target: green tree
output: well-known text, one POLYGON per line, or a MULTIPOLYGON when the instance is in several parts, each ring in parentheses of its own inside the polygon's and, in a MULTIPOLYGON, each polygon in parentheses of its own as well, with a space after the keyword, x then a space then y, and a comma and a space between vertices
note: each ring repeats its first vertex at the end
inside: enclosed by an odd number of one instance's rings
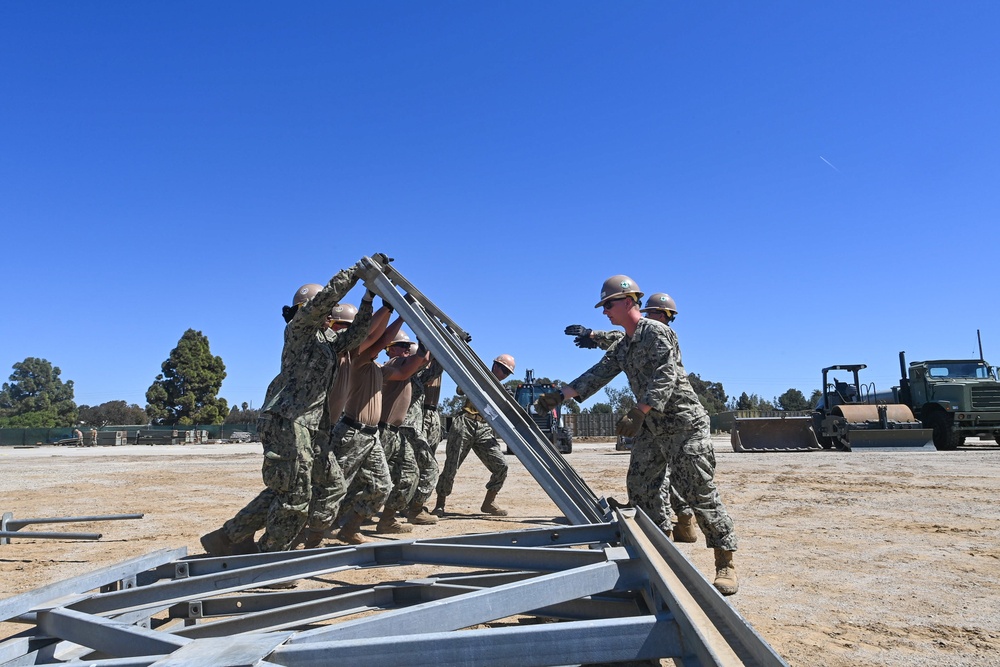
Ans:
POLYGON ((809 402, 810 407, 812 408, 816 407, 823 396, 823 392, 820 390, 813 390, 812 394, 810 395, 809 402))
POLYGON ((161 367, 162 373, 158 375, 146 393, 147 404, 146 413, 154 423, 170 425, 215 424, 223 423, 229 411, 227 401, 217 396, 226 375, 222 358, 211 354, 208 339, 199 331, 188 328, 161 367))
POLYGON ((77 407, 74 401, 73 380, 63 382, 60 378, 61 370, 44 359, 29 357, 23 361, 14 364, 9 383, 4 383, 0 389, 0 427, 31 428, 46 428, 72 426, 77 422, 77 407))
POLYGON ((810 404, 800 390, 791 388, 775 399, 775 402, 781 410, 792 411, 800 411, 810 409, 810 404))
POLYGON ((637 404, 631 390, 626 388, 618 389, 611 387, 605 387, 605 393, 609 400, 609 404, 615 414, 623 414, 627 412, 637 404))
POLYGON ((690 373, 687 378, 703 406, 709 414, 714 414, 726 411, 728 398, 721 383, 713 382, 702 380, 698 374, 690 373))
POLYGON ((250 408, 248 403, 244 401, 240 406, 233 405, 224 423, 228 424, 239 423, 255 423, 260 415, 260 410, 250 408))
POLYGON ((465 404, 466 397, 456 393, 449 399, 443 400, 439 405, 439 412, 444 416, 456 416, 465 404))
POLYGON ((145 424, 148 420, 145 410, 137 404, 129 404, 123 400, 116 400, 103 403, 97 406, 91 406, 83 405, 78 408, 78 419, 87 425, 94 426, 121 425, 130 425, 145 424))
POLYGON ((771 411, 775 409, 774 405, 770 402, 760 397, 756 394, 748 394, 744 391, 737 400, 730 405, 731 409, 736 410, 771 411))
POLYGON ((609 414, 613 413, 612 407, 609 403, 599 402, 593 405, 589 410, 589 414, 609 414))

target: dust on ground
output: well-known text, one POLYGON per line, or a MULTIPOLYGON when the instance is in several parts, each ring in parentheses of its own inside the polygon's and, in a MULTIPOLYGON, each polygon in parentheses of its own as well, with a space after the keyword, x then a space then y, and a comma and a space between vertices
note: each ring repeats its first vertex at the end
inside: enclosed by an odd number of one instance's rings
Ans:
MULTIPOLYGON (((742 590, 729 600, 748 621, 792 666, 1000 665, 1000 474, 1000 447, 984 441, 954 452, 823 452, 767 454, 733 454, 725 437, 716 439, 717 478, 721 494, 735 522, 740 544, 736 559, 742 590)), ((104 533, 100 542, 16 540, 0 547, 0 599, 162 548, 187 547, 190 554, 201 553, 198 536, 221 525, 260 490, 260 444, 25 449, 0 448, 0 512, 12 512, 14 519, 144 513, 142 520, 38 526, 28 529, 104 533)), ((448 506, 453 513, 434 526, 416 526, 410 538, 546 526, 561 518, 559 510, 513 456, 506 457, 512 469, 499 500, 511 513, 507 518, 488 518, 479 512, 488 471, 472 456, 463 464, 448 506)), ((625 497, 624 479, 629 457, 608 442, 580 442, 567 458, 598 496, 625 497)), ((712 553, 701 544, 678 544, 679 549, 709 578, 712 573, 712 553)), ((23 628, 0 623, 0 638, 23 628)))

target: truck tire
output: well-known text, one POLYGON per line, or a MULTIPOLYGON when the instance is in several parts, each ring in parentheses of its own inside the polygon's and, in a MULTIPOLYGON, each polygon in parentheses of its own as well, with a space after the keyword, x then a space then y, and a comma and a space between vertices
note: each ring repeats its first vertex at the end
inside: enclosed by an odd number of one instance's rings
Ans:
POLYGON ((930 414, 927 419, 926 427, 933 429, 933 439, 936 450, 949 451, 954 450, 964 442, 964 436, 953 431, 951 422, 946 413, 937 411, 930 414))

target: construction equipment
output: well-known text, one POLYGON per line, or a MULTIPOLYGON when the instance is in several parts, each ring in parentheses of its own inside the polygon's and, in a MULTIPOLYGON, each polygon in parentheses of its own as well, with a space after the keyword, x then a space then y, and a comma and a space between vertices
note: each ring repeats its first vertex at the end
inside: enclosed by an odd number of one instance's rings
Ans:
POLYGON ((899 354, 901 377, 900 386, 893 388, 892 398, 909 407, 926 428, 933 430, 933 443, 938 450, 953 450, 962 445, 967 436, 992 437, 1000 445, 1000 386, 995 369, 983 359, 980 344, 980 359, 915 361, 906 366, 905 351, 899 354))
POLYGON ((856 449, 933 450, 932 432, 917 420, 907 405, 878 400, 873 383, 862 385, 858 373, 867 367, 863 364, 833 366, 822 369, 823 396, 813 412, 759 416, 737 413, 731 433, 732 448, 735 452, 804 451, 831 449, 850 451, 856 449), (833 371, 845 371, 851 374, 852 382, 830 377, 833 371))
POLYGON ((568 454, 572 452, 572 431, 565 426, 563 421, 561 404, 554 409, 543 414, 536 414, 532 406, 541 394, 558 391, 559 387, 552 383, 543 384, 535 380, 533 370, 529 369, 526 373, 524 382, 518 384, 514 393, 515 400, 528 412, 531 418, 561 454, 568 454))

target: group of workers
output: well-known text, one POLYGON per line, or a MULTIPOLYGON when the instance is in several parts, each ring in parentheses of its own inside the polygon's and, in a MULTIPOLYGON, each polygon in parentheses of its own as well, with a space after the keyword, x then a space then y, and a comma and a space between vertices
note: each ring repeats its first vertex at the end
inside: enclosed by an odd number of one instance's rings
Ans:
MULTIPOLYGON (((352 545, 367 542, 360 527, 380 513, 374 532, 385 534, 408 533, 414 525, 434 524, 444 514, 458 469, 472 450, 491 473, 481 511, 491 516, 507 516, 496 500, 509 471, 494 430, 468 399, 454 419, 448 436, 444 469, 439 473, 435 452, 442 433, 437 409, 443 368, 420 343, 411 342, 387 301, 374 310, 374 293, 368 289, 357 308, 341 300, 372 268, 363 261, 334 275, 327 285, 306 284, 296 292, 292 305, 282 308, 286 324, 280 371, 268 387, 257 428, 265 451, 261 474, 265 488, 224 525, 200 538, 206 553, 218 556, 318 547, 329 537, 352 545), (424 505, 436 491, 436 501, 432 512, 424 505), (389 358, 383 365, 376 361, 383 349, 389 358)), ((600 332, 576 324, 566 328, 579 347, 605 349, 602 359, 577 379, 539 398, 534 409, 543 413, 570 399, 586 400, 624 371, 638 404, 618 421, 617 433, 633 440, 626 482, 630 505, 638 507, 677 541, 696 541, 696 524, 716 554, 716 589, 729 596, 739 590, 733 558, 737 543, 732 524, 714 484, 715 461, 707 416, 685 374, 676 335, 669 326, 677 307, 666 293, 653 294, 640 309, 643 294, 633 280, 620 274, 605 281, 597 307, 622 331, 600 332)), ((492 361, 492 374, 501 382, 514 373, 515 359, 502 353, 492 361)), ((375 260, 385 266, 391 259, 377 254, 375 260)))

